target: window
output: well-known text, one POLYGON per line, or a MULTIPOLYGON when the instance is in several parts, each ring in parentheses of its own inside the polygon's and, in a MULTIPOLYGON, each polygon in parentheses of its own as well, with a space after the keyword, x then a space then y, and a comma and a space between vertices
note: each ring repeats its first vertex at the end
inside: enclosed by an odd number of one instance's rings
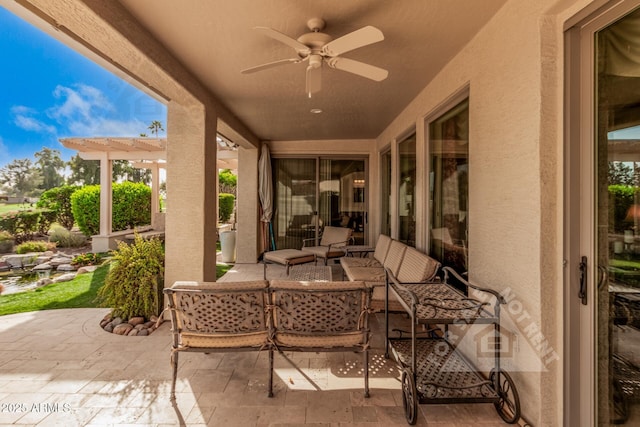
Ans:
POLYGON ((381 155, 381 213, 380 217, 381 225, 380 229, 382 234, 389 236, 391 235, 391 212, 390 214, 391 200, 391 151, 387 151, 381 155))
POLYGON ((434 121, 429 126, 429 150, 430 162, 429 197, 431 209, 430 216, 430 254, 444 265, 449 266, 460 272, 467 271, 468 223, 468 189, 469 155, 468 145, 469 123, 468 100, 465 100, 434 121))
POLYGON ((398 196, 398 204, 399 226, 398 239, 410 246, 415 246, 415 194, 416 172, 416 134, 414 133, 399 144, 399 173, 398 196))

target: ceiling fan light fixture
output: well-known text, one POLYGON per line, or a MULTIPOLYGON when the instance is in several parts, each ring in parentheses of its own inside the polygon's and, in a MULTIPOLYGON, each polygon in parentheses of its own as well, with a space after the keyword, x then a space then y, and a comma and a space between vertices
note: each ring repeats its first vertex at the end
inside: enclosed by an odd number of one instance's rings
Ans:
POLYGON ((313 114, 320 114, 324 111, 322 109, 318 108, 313 108, 309 111, 313 114))
POLYGON ((308 21, 308 26, 311 32, 302 35, 296 40, 276 30, 266 27, 253 27, 258 31, 271 38, 293 48, 297 53, 296 57, 279 60, 245 69, 240 72, 247 74, 291 63, 307 62, 306 73, 306 92, 310 98, 321 89, 321 71, 324 61, 331 68, 344 71, 379 82, 387 78, 388 74, 387 70, 355 60, 341 57, 342 54, 384 40, 383 32, 372 26, 367 26, 351 32, 334 40, 330 35, 320 32, 325 26, 325 21, 317 17, 308 21))

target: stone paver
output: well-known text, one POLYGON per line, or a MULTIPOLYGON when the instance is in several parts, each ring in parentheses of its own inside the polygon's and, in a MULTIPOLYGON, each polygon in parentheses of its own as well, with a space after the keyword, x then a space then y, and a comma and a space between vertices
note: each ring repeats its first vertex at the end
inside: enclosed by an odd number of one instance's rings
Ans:
MULTIPOLYGON (((176 405, 172 405, 169 399, 171 377, 170 354, 170 325, 166 321, 155 333, 145 337, 118 336, 104 332, 98 325, 108 309, 70 309, 18 314, 0 317, 0 425, 69 426, 131 425, 136 426, 296 426, 310 424, 317 426, 406 426, 400 389, 399 372, 394 362, 383 358, 382 340, 375 338, 370 360, 371 398, 363 398, 362 355, 350 353, 292 353, 275 356, 275 397, 267 398, 267 352, 213 353, 181 353, 176 405)), ((417 426, 504 426, 491 404, 421 405, 417 426)), ((262 277, 262 265, 236 265, 222 280, 251 280, 262 277)), ((270 265, 270 278, 285 277, 283 267, 270 265)), ((378 323, 383 318, 378 315, 371 322, 375 334, 380 334, 378 323)))

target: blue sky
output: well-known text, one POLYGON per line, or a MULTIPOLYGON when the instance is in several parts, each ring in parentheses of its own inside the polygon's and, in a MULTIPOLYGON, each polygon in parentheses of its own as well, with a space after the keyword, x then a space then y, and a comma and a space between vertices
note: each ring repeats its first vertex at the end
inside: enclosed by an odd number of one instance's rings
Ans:
POLYGON ((154 120, 161 120, 166 130, 166 106, 127 83, 45 33, 0 6, 0 51, 2 55, 0 70, 0 168, 15 159, 28 158, 34 160, 33 154, 45 147, 59 150, 64 160, 71 158, 76 152, 65 148, 59 143, 58 138, 80 136, 137 136, 141 133, 151 134, 147 127, 154 120))

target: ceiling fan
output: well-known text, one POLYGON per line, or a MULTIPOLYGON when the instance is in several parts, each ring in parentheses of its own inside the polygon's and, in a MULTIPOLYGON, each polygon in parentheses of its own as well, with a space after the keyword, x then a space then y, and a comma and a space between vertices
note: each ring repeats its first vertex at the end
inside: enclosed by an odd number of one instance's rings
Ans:
POLYGON ((321 89, 321 68, 324 61, 330 68, 342 70, 376 81, 381 81, 387 78, 389 72, 384 69, 358 61, 342 57, 341 54, 384 40, 384 35, 380 30, 372 26, 367 26, 347 34, 334 40, 330 35, 321 32, 325 25, 325 21, 319 18, 312 18, 306 24, 312 32, 301 35, 297 40, 268 27, 255 27, 254 29, 268 36, 295 49, 297 57, 275 61, 245 69, 240 72, 247 74, 291 63, 300 63, 308 60, 308 65, 306 69, 306 93, 310 96, 321 89))

